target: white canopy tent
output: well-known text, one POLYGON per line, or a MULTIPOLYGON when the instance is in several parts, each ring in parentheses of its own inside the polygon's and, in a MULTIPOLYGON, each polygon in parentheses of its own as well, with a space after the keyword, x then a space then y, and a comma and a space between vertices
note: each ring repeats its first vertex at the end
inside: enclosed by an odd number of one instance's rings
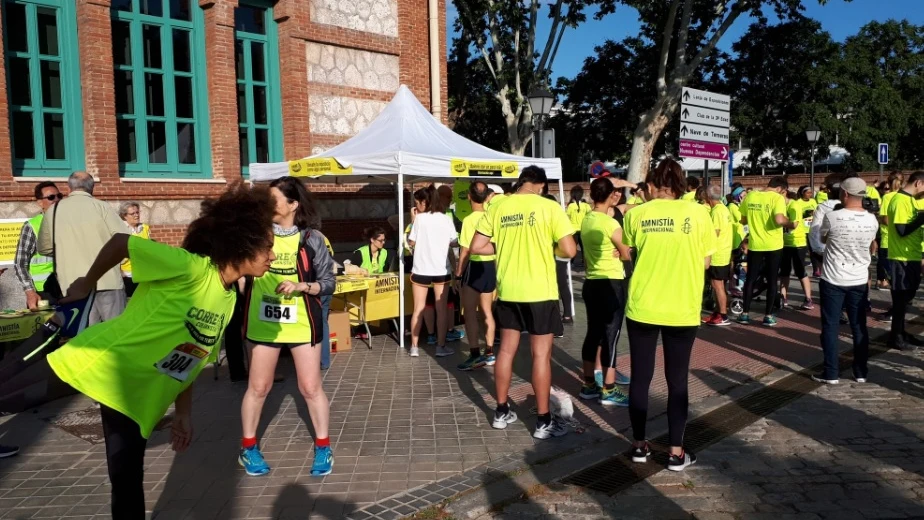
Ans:
MULTIPOLYGON (((496 151, 469 140, 453 132, 429 113, 405 85, 401 85, 392 100, 369 126, 345 142, 327 151, 307 158, 284 162, 250 164, 250 181, 255 182, 268 181, 288 175, 303 177, 320 182, 350 183, 395 182, 397 187, 399 232, 405 229, 403 190, 405 183, 439 180, 450 182, 455 180, 474 179, 490 182, 514 182, 524 167, 534 165, 544 168, 550 181, 558 181, 560 195, 564 193, 561 162, 556 158, 527 158, 496 151)), ((404 276, 400 275, 399 302, 399 346, 404 347, 404 276)), ((399 239, 398 253, 400 274, 405 270, 399 239)))

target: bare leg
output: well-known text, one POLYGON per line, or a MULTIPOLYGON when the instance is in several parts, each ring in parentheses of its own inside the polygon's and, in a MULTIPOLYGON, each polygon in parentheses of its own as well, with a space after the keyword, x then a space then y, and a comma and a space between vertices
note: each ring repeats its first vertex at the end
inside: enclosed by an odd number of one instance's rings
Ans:
POLYGON ((251 349, 251 358, 248 387, 243 398, 241 407, 242 433, 244 438, 253 438, 257 436, 257 430, 265 400, 273 384, 275 370, 277 365, 280 349, 263 345, 253 345, 251 349))
POLYGON ((520 331, 512 329, 501 329, 501 344, 500 351, 496 353, 496 363, 494 372, 495 378, 496 400, 499 405, 506 403, 512 376, 512 367, 519 343, 520 339, 520 331))
POLYGON ((421 317, 424 313, 425 303, 428 288, 424 286, 412 285, 414 306, 411 323, 411 337, 412 341, 411 345, 415 347, 419 346, 419 338, 421 330, 421 317))
POLYGON ((495 331, 496 325, 492 311, 492 307, 494 299, 494 292, 488 293, 480 294, 480 307, 484 315, 485 327, 486 353, 493 353, 494 348, 493 348, 496 330, 495 331))
POLYGON ((549 401, 551 385, 551 351, 553 343, 553 334, 540 335, 530 335, 530 344, 532 356, 532 370, 531 381, 536 398, 537 404, 537 414, 542 415, 550 412, 549 401))
POLYGON ((316 439, 324 439, 329 437, 329 401, 322 387, 320 364, 320 358, 321 350, 320 345, 302 345, 291 350, 296 370, 299 390, 307 405, 316 439))
POLYGON ((725 282, 722 280, 712 280, 711 282, 717 304, 717 309, 720 314, 725 315, 727 314, 727 296, 725 288, 725 282))
POLYGON ((445 346, 447 332, 448 330, 447 323, 448 307, 447 309, 448 291, 448 287, 444 284, 434 284, 435 308, 437 325, 437 346, 445 346))
MULTIPOLYGON (((478 311, 479 293, 470 287, 464 286, 462 289, 461 299, 462 307, 465 318, 465 328, 468 342, 471 349, 480 348, 479 341, 479 334, 478 311)), ((492 344, 488 344, 489 349, 492 344)))

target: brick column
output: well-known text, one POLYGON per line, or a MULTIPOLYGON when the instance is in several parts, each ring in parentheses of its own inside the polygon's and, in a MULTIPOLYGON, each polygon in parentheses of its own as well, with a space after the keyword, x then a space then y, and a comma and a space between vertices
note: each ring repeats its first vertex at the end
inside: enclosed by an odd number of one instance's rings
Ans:
MULTIPOLYGON (((408 86, 424 106, 430 109, 431 102, 430 93, 431 89, 429 71, 429 33, 428 4, 426 0, 398 0, 398 6, 400 53, 400 82, 408 86)), ((446 45, 447 32, 445 11, 446 7, 445 0, 438 1, 439 18, 440 64, 439 83, 436 87, 441 90, 441 110, 440 119, 445 122, 448 102, 447 80, 446 45)))
POLYGON ((205 16, 205 38, 207 62, 207 74, 209 118, 213 177, 231 180, 241 178, 236 91, 234 17, 234 10, 238 4, 238 0, 199 0, 205 16))
POLYGON ((311 155, 311 148, 309 123, 309 95, 307 69, 307 52, 304 38, 309 24, 309 9, 305 0, 278 0, 274 10, 274 15, 278 24, 280 78, 283 85, 281 91, 284 156, 287 160, 304 157, 311 155))
POLYGON ((12 170, 12 155, 10 125, 10 112, 8 106, 8 97, 5 67, 4 48, 3 44, 4 40, 4 35, 2 23, 0 23, 0 183, 9 187, 10 192, 12 192, 12 181, 13 177, 12 170))
POLYGON ((119 179, 114 90, 114 77, 111 35, 110 0, 76 0, 77 23, 80 33, 78 40, 80 66, 86 164, 86 172, 99 178, 103 182, 119 183, 119 179))

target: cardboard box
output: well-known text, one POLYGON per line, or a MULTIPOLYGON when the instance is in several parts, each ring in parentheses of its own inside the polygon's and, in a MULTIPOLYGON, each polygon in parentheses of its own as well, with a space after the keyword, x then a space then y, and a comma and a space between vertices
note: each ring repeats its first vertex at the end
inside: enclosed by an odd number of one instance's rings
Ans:
POLYGON ((341 352, 351 350, 351 341, 350 316, 348 312, 331 310, 328 318, 330 334, 331 352, 341 352))

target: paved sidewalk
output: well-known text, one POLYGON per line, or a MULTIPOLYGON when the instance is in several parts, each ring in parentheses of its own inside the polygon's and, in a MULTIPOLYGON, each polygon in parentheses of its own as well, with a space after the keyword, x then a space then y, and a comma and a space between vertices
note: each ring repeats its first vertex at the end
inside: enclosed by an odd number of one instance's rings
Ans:
MULTIPOLYGON (((510 395, 522 420, 499 432, 488 424, 493 410, 493 369, 459 373, 454 366, 463 360, 467 343, 456 343, 457 357, 437 359, 427 347, 420 358, 410 358, 391 341, 377 336, 372 351, 356 341, 353 351, 336 354, 331 369, 325 373, 324 388, 331 400, 331 435, 336 461, 333 475, 320 479, 309 476, 313 440, 307 410, 297 388, 290 360, 283 360, 280 370, 288 377, 270 393, 261 422, 261 442, 273 472, 266 477, 246 477, 236 461, 240 435, 239 408, 245 384, 230 385, 223 367, 216 382, 208 368, 196 383, 194 410, 195 441, 188 452, 178 456, 168 448, 168 421, 150 439, 145 464, 146 499, 157 520, 194 519, 321 518, 391 519, 411 514, 494 480, 593 446, 624 442, 628 419, 625 409, 608 409, 573 398, 581 432, 550 441, 536 441, 530 435, 534 422, 529 409, 535 405, 529 383, 530 363, 526 341, 518 354, 510 395)), ((108 518, 109 486, 97 411, 87 399, 73 396, 36 411, 0 419, 0 442, 23 446, 22 455, 0 461, 0 518, 108 518)), ((718 404, 742 385, 770 381, 820 362, 816 312, 791 311, 780 314, 780 325, 772 330, 757 326, 701 330, 693 353, 690 395, 696 409, 705 410, 718 404)), ((575 396, 580 385, 580 347, 584 333, 584 304, 578 299, 576 323, 556 345, 553 361, 553 382, 575 396)), ((651 413, 655 422, 665 407, 665 381, 657 372, 652 389, 651 413)), ((620 370, 627 369, 628 356, 620 357, 620 370)), ((618 351, 627 352, 624 338, 618 351)))
POLYGON ((678 474, 664 470, 613 497, 563 485, 541 486, 528 490, 530 497, 481 516, 479 520, 586 519, 638 519, 783 520, 905 518, 924 518, 924 398, 924 355, 889 351, 871 361, 869 384, 858 384, 844 378, 838 386, 824 386, 703 451, 697 464, 678 474))

